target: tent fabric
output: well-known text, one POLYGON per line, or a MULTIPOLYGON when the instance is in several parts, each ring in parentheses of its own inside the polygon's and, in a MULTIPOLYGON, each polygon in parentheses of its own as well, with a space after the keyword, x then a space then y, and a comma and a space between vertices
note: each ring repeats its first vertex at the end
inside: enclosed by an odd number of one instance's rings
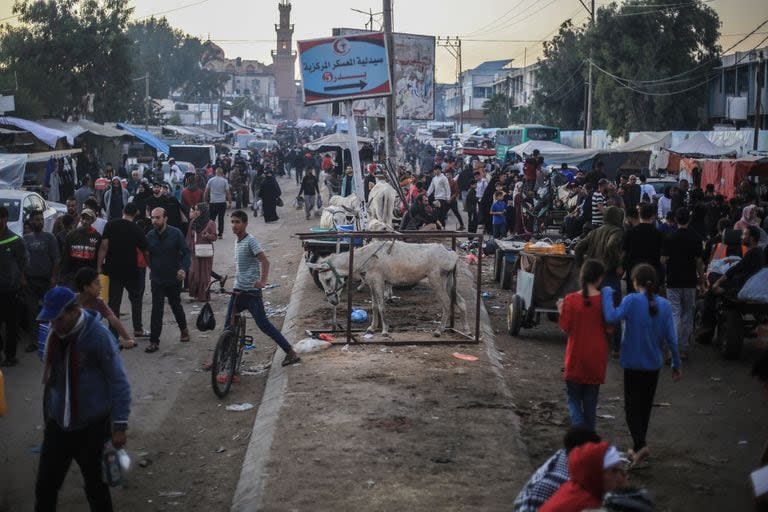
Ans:
POLYGON ((738 148, 718 146, 711 142, 706 136, 701 133, 696 133, 684 141, 669 148, 668 151, 684 155, 709 156, 723 156, 737 153, 738 148))
MULTIPOLYGON (((347 151, 350 147, 350 143, 348 134, 335 133, 319 138, 304 145, 310 150, 315 151, 323 147, 336 147, 347 151)), ((363 145, 374 143, 373 139, 358 136, 358 149, 362 149, 363 145)))
POLYGON ((671 141, 672 132, 666 131, 664 132, 644 132, 630 133, 630 137, 627 142, 612 147, 611 150, 620 152, 643 151, 650 151, 659 150, 664 147, 668 147, 671 141))
POLYGON ((27 154, 0 154, 0 188, 20 189, 23 185, 24 174, 27 161, 27 154))
POLYGON ((554 142, 548 141, 529 141, 513 147, 511 151, 521 156, 531 155, 534 149, 538 149, 540 153, 544 158, 547 165, 558 165, 564 163, 572 165, 576 165, 587 160, 590 160, 605 150, 585 149, 578 149, 554 142))
POLYGON ((702 188, 710 184, 714 185, 716 194, 721 194, 728 199, 733 198, 740 183, 749 175, 757 172, 768 174, 768 160, 764 159, 683 159, 680 165, 688 169, 698 166, 701 170, 701 184, 702 188))
POLYGON ((14 126, 31 133, 38 139, 47 145, 52 148, 56 148, 58 142, 61 138, 65 138, 72 146, 75 138, 68 133, 55 128, 51 128, 39 123, 14 117, 6 116, 0 117, 0 125, 14 126))
POLYGON ((162 153, 168 154, 169 150, 169 145, 151 133, 135 127, 127 123, 118 123, 117 126, 122 129, 128 132, 146 144, 152 147, 162 153))

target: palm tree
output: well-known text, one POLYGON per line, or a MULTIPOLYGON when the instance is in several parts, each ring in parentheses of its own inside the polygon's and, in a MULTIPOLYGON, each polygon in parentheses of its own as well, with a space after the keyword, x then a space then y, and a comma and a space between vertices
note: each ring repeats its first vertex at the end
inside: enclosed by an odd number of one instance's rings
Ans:
POLYGON ((489 127, 507 127, 509 119, 508 104, 508 99, 505 95, 496 93, 483 103, 483 110, 488 121, 489 127))

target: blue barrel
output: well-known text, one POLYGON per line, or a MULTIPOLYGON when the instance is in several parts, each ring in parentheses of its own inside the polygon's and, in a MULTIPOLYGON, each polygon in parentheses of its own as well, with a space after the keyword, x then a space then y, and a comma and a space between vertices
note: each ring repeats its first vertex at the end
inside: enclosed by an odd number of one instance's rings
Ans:
POLYGON ((49 323, 38 323, 38 355, 41 361, 43 360, 45 351, 46 343, 49 331, 50 325, 49 323))

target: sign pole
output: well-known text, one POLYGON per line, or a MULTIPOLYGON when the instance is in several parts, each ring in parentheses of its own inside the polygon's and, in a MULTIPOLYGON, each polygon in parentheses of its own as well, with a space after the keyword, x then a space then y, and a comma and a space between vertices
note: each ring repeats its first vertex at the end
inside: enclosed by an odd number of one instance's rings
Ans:
POLYGON ((348 132, 350 145, 350 151, 352 162, 355 191, 360 204, 360 230, 367 230, 367 217, 364 193, 364 188, 357 136, 357 121, 353 111, 352 100, 345 100, 344 102, 347 119, 348 132))

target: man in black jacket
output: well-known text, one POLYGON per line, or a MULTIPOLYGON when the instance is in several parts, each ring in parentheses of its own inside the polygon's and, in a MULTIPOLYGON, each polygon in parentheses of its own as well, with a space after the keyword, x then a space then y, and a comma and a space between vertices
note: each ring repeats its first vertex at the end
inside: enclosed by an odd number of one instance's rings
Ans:
POLYGON ((1 343, 5 357, 1 364, 5 366, 15 366, 18 362, 16 355, 18 339, 18 307, 19 301, 18 297, 20 289, 25 285, 24 273, 27 262, 27 252, 21 237, 8 228, 9 210, 4 206, 0 206, 0 326, 5 323, 5 336, 1 343))

